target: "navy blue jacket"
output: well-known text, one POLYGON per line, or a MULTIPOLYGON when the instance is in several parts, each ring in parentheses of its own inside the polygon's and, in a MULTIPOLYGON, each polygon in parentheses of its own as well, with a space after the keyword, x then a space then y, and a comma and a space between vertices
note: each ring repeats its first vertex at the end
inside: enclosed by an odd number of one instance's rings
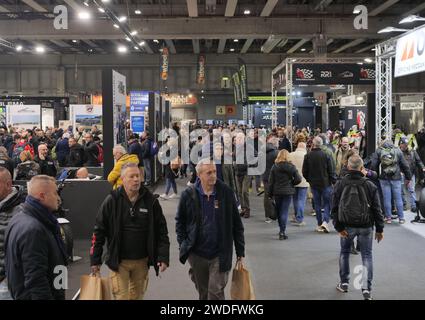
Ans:
MULTIPOLYGON (((218 237, 219 241, 219 256, 220 272, 225 272, 231 270, 232 265, 233 245, 234 243, 237 257, 245 257, 245 252, 244 229, 237 207, 234 193, 229 187, 219 180, 216 181, 216 199, 218 200, 219 212, 218 237)), ((198 193, 194 187, 189 187, 182 193, 176 216, 176 231, 180 252, 179 261, 184 264, 196 243, 199 236, 202 215, 200 201, 198 193)))

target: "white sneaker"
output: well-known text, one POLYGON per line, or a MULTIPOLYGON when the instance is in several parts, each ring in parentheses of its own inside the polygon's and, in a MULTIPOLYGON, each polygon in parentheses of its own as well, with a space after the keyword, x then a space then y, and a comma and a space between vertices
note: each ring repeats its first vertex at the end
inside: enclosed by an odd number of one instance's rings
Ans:
POLYGON ((161 198, 165 200, 167 200, 168 196, 164 193, 165 194, 160 195, 160 199, 161 198))
POLYGON ((189 187, 195 185, 189 181, 187 183, 187 187, 188 185, 189 187))
POLYGON ((321 226, 317 226, 315 230, 316 232, 320 232, 323 233, 324 231, 323 227, 321 226))
POLYGON ((323 232, 328 233, 330 232, 330 229, 328 223, 324 222, 323 222, 321 226, 323 230, 323 232))
POLYGON ((167 198, 169 199, 173 199, 177 197, 177 194, 174 193, 172 194, 167 198))

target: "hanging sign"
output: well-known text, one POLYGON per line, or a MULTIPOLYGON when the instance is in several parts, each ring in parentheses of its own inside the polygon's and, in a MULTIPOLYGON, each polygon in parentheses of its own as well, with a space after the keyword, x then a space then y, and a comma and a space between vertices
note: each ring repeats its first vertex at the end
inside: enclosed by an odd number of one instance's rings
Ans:
POLYGON ((206 60, 205 55, 199 55, 198 59, 197 74, 197 84, 204 84, 205 82, 205 64, 206 60))
POLYGON ((166 80, 168 79, 168 75, 169 59, 169 51, 167 47, 164 47, 162 50, 162 56, 161 75, 161 79, 165 81, 166 80))
POLYGON ((399 77, 417 73, 425 71, 425 26, 419 29, 404 36, 397 40, 396 56, 395 67, 395 77, 399 77))

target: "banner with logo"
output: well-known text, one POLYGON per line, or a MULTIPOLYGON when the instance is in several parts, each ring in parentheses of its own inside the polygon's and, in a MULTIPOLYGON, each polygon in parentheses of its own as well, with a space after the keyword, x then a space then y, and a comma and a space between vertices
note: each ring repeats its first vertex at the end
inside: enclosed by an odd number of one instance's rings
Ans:
POLYGON ((164 81, 168 79, 168 75, 169 59, 169 51, 167 47, 165 47, 162 49, 162 53, 161 55, 162 59, 161 68, 161 79, 164 80, 164 81))
POLYGON ((238 58, 239 66, 240 86, 241 97, 241 101, 243 105, 247 105, 248 103, 247 84, 247 74, 246 65, 244 61, 242 59, 238 58))
POLYGON ((144 131, 145 125, 145 116, 147 113, 147 109, 149 105, 149 91, 130 91, 130 126, 134 134, 135 133, 140 134, 144 131))
POLYGON ((235 105, 236 104, 238 104, 242 102, 241 97, 241 84, 239 74, 239 72, 237 72, 232 75, 232 79, 234 90, 235 105))
POLYGON ((198 59, 197 72, 197 84, 204 84, 205 82, 205 67, 206 59, 205 55, 199 55, 198 59))
POLYGON ((70 116, 71 124, 75 130, 80 127, 83 127, 84 130, 90 130, 93 125, 97 126, 99 130, 103 131, 102 118, 102 105, 93 105, 70 105, 70 116))
POLYGON ((26 129, 32 129, 35 127, 40 127, 41 119, 41 105, 7 105, 6 108, 7 121, 7 125, 11 125, 13 127, 21 129, 21 128, 26 129))
POLYGON ((302 84, 307 85, 325 85, 338 84, 342 85, 344 84, 349 85, 368 84, 372 85, 375 84, 375 65, 342 64, 293 64, 293 84, 298 85, 302 84))
POLYGON ((399 77, 417 73, 425 71, 425 26, 419 29, 404 36, 397 40, 396 56, 395 67, 395 77, 399 77))

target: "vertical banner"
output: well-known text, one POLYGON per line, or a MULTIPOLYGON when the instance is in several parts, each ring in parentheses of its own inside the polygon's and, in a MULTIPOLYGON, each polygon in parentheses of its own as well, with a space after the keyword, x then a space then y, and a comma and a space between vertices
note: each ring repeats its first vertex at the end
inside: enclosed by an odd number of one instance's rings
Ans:
POLYGON ((233 74, 232 78, 233 82, 234 92, 235 104, 237 104, 241 103, 241 89, 239 73, 237 72, 233 74))
POLYGON ((200 54, 198 58, 197 73, 197 84, 204 84, 205 82, 205 64, 206 60, 205 55, 200 54))
POLYGON ((161 79, 164 81, 168 79, 168 75, 169 59, 169 51, 167 47, 163 47, 161 57, 162 57, 161 70, 161 79))
POLYGON ((244 61, 238 57, 239 67, 240 87, 241 101, 243 105, 247 105, 248 103, 247 84, 247 76, 246 65, 244 61))
POLYGON ((113 94, 113 112, 114 134, 114 145, 119 144, 125 145, 126 141, 126 104, 126 77, 123 75, 113 70, 112 76, 113 94))
POLYGON ((149 91, 130 91, 130 127, 134 133, 141 134, 145 129, 145 121, 146 117, 145 116, 146 110, 149 105, 149 91))

